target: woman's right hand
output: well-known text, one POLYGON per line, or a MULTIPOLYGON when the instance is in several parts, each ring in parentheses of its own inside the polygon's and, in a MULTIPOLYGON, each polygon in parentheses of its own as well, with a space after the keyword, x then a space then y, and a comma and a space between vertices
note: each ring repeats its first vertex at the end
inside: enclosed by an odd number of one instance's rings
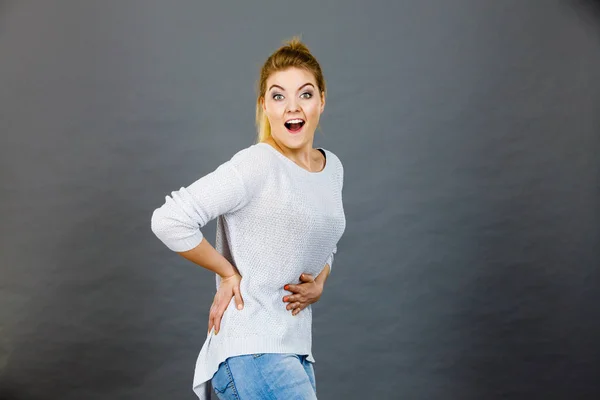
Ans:
POLYGON ((243 309, 243 300, 240 291, 240 284, 242 277, 237 272, 236 274, 221 279, 220 285, 214 298, 209 314, 208 331, 209 334, 213 327, 215 328, 215 335, 219 333, 222 316, 230 303, 232 297, 235 297, 235 301, 238 310, 243 309))

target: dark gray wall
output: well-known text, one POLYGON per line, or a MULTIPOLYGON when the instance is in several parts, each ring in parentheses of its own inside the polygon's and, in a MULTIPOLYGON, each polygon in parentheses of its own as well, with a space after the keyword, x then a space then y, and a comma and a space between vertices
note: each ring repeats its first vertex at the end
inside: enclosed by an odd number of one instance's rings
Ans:
MULTIPOLYGON (((0 2, 0 399, 191 399, 192 368, 204 338, 214 282, 213 276, 166 249, 150 232, 150 215, 167 194, 211 171, 237 151, 253 143, 254 88, 261 62, 287 38, 299 33, 322 63, 330 91, 316 144, 334 151, 344 163, 347 228, 322 300, 315 306, 314 349, 320 399, 593 399, 600 397, 600 325, 599 294, 600 238, 600 14, 595 1, 503 0, 237 2, 56 0, 0 2)), ((214 221, 204 231, 213 239, 214 221)))

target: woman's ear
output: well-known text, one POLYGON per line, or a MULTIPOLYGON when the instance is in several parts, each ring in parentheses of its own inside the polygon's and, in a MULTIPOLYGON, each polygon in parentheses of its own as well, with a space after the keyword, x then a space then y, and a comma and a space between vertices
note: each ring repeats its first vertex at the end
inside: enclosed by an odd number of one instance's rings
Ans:
POLYGON ((323 113, 326 101, 325 100, 325 93, 323 92, 321 92, 321 100, 320 113, 323 113))
POLYGON ((259 100, 263 110, 263 112, 266 112, 266 108, 264 96, 259 99, 261 100, 259 100))

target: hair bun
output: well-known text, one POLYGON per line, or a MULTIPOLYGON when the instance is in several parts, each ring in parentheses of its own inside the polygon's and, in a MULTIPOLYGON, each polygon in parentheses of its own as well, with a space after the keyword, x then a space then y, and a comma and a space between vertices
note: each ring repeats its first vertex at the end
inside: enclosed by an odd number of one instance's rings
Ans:
POLYGON ((310 54, 310 52, 308 48, 301 40, 299 36, 294 36, 293 38, 289 40, 284 42, 284 47, 286 47, 291 50, 310 54))

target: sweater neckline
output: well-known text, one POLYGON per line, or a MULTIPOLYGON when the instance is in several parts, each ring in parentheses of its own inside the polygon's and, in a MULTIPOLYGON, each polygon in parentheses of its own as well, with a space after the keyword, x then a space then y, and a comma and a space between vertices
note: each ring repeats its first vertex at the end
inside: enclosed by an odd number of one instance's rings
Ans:
POLYGON ((322 150, 325 154, 325 166, 319 171, 313 172, 306 169, 298 165, 294 161, 287 157, 269 144, 264 142, 260 142, 256 145, 262 145, 267 147, 279 157, 284 160, 292 166, 304 173, 310 175, 321 175, 325 173, 330 163, 330 157, 327 156, 327 150, 320 147, 314 148, 318 150, 322 150))

